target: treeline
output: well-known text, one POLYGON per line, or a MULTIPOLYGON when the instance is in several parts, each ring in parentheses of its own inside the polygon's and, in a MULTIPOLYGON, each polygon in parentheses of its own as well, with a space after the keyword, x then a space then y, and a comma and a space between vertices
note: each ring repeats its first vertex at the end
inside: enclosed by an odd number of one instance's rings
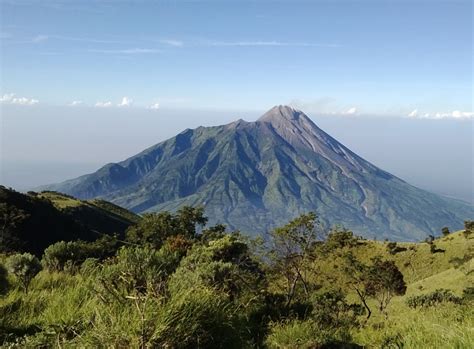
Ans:
MULTIPOLYGON (((385 318, 389 316, 387 309, 393 298, 405 294, 407 287, 402 273, 394 262, 378 256, 368 261, 358 259, 352 252, 352 248, 367 242, 344 229, 324 232, 314 213, 304 214, 270 233, 267 237, 252 239, 237 232, 227 232, 223 224, 209 227, 202 208, 184 207, 174 213, 166 212, 147 214, 135 225, 128 228, 124 237, 105 235, 93 242, 82 241, 58 242, 46 248, 40 259, 30 253, 11 253, 0 258, 0 290, 4 298, 0 310, 0 344, 11 347, 56 347, 221 348, 262 347, 283 348, 295 347, 295 343, 304 348, 345 347, 353 344, 352 329, 366 326, 368 320, 374 313, 385 318), (336 279, 324 287, 318 279, 318 260, 337 256, 343 260, 336 279)), ((450 295, 442 293, 427 300, 412 299, 413 307, 448 299, 450 295)), ((454 303, 463 299, 451 298, 454 303)))

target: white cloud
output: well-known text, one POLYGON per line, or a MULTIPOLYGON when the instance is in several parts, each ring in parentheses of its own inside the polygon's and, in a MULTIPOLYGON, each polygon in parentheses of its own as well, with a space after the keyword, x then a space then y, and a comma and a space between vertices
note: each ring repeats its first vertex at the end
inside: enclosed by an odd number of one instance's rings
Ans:
POLYGON ((160 107, 159 103, 155 103, 153 104, 149 106, 148 105, 148 109, 154 110, 158 110, 160 107))
POLYGON ((6 104, 27 105, 34 105, 39 103, 39 100, 35 99, 32 99, 24 97, 16 97, 16 95, 12 93, 8 94, 4 94, 4 95, 0 97, 0 104, 6 104))
POLYGON ((342 114, 347 115, 353 115, 357 113, 357 109, 356 107, 352 107, 347 110, 342 112, 342 114))
POLYGON ((429 113, 429 112, 421 114, 411 112, 413 113, 408 114, 408 117, 414 118, 427 119, 433 119, 437 120, 442 119, 456 119, 460 120, 467 119, 474 119, 474 112, 470 112, 455 110, 456 111, 448 112, 441 112, 429 113))
POLYGON ((164 44, 176 47, 182 47, 184 45, 182 41, 169 39, 162 39, 164 40, 159 40, 159 42, 164 44))
POLYGON ((257 46, 280 47, 316 47, 337 48, 341 45, 333 44, 323 44, 308 42, 292 42, 270 41, 240 41, 230 42, 214 41, 205 43, 209 46, 215 46, 226 47, 224 46, 233 47, 231 46, 240 47, 252 47, 257 46))
POLYGON ((418 115, 418 111, 419 110, 415 109, 407 115, 409 116, 407 117, 417 117, 418 115))
POLYGON ((127 107, 131 105, 133 101, 133 100, 128 97, 124 96, 122 99, 122 101, 117 105, 120 107, 127 107))
POLYGON ((74 100, 76 101, 72 101, 69 105, 70 106, 78 106, 83 104, 83 102, 81 101, 74 100))
POLYGON ((111 50, 105 49, 92 49, 87 51, 90 52, 95 53, 112 54, 125 54, 129 55, 138 54, 151 54, 163 52, 161 50, 150 48, 132 48, 130 49, 109 49, 111 50))
POLYGON ((112 102, 108 101, 104 102, 97 102, 95 105, 95 107, 105 108, 110 107, 112 106, 112 102))

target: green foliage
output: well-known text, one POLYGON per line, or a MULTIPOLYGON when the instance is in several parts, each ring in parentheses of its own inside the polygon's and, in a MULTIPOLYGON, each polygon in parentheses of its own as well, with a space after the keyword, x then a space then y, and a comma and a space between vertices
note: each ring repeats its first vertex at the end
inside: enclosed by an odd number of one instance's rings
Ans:
POLYGON ((26 293, 30 283, 33 278, 40 272, 41 268, 41 264, 38 258, 29 253, 25 253, 21 254, 15 254, 9 257, 6 265, 9 272, 15 276, 18 281, 26 293))
POLYGON ((204 226, 208 220, 204 215, 204 210, 201 206, 196 208, 185 206, 178 210, 175 215, 169 212, 151 213, 144 214, 142 220, 136 225, 129 228, 126 233, 127 239, 131 242, 138 244, 148 243, 157 248, 161 247, 165 240, 171 236, 182 235, 187 238, 191 239, 196 236, 197 226, 204 226))
POLYGON ((354 236, 353 232, 345 229, 341 229, 337 230, 334 230, 329 233, 325 242, 325 247, 331 251, 335 249, 338 249, 346 247, 353 247, 357 245, 359 239, 355 236, 354 236))
MULTIPOLYGON (((329 348, 366 346, 375 348, 400 346, 408 348, 431 347, 469 348, 474 346, 472 292, 469 273, 459 272, 468 267, 470 248, 460 232, 451 234, 450 239, 437 239, 436 244, 444 248, 449 246, 447 254, 430 254, 428 245, 401 243, 394 247, 406 248, 407 252, 391 254, 385 243, 368 241, 361 243, 344 233, 323 242, 314 215, 305 215, 278 230, 277 241, 270 241, 272 250, 263 254, 265 245, 236 233, 226 234, 223 226, 212 227, 200 234, 180 234, 177 230, 163 240, 158 248, 152 243, 134 244, 127 243, 119 248, 108 240, 94 243, 77 242, 57 244, 46 253, 43 263, 51 266, 40 272, 29 285, 27 294, 14 286, 0 299, 0 346, 13 348, 34 347, 93 348, 97 347, 136 348, 329 348), (288 276, 298 278, 292 300, 288 304, 288 276), (363 318, 375 305, 381 310, 368 320, 363 318), (429 293, 438 284, 455 290, 429 293), (428 293, 413 301, 412 296, 422 288, 428 293), (453 268, 454 258, 461 258, 459 269, 453 268), (329 241, 330 248, 323 246, 329 241), (457 295, 464 291, 462 298, 457 295)), ((10 260, 5 256, 0 255, 0 265, 10 260)), ((0 285, 7 275, 0 270, 0 285)))
POLYGON ((406 300, 407 305, 412 308, 424 308, 436 306, 437 304, 445 302, 458 303, 462 302, 462 298, 455 296, 451 291, 444 289, 438 289, 433 292, 426 294, 419 295, 411 297, 406 300))
POLYGON ((348 303, 346 299, 346 295, 339 289, 316 294, 312 299, 312 307, 311 318, 322 328, 327 328, 331 329, 342 328, 346 329, 358 326, 358 317, 364 314, 365 310, 362 305, 348 303))
POLYGON ((263 278, 263 274, 258 265, 251 257, 248 252, 248 246, 242 241, 238 235, 227 235, 219 239, 210 241, 208 245, 195 245, 183 260, 171 279, 169 285, 170 290, 172 294, 178 294, 196 285, 201 285, 220 290, 234 297, 238 296, 244 291, 255 292, 258 290, 260 282, 263 278))
POLYGON ((43 254, 42 261, 43 266, 50 271, 61 271, 76 272, 81 265, 86 259, 91 258, 101 260, 113 256, 118 248, 118 240, 114 237, 106 235, 94 242, 76 241, 67 242, 63 241, 58 242, 48 247, 43 254))
POLYGON ((276 228, 270 235, 271 239, 271 245, 270 256, 273 263, 273 273, 284 276, 285 281, 282 287, 287 297, 287 307, 290 307, 295 298, 300 296, 307 300, 311 291, 315 287, 310 282, 308 276, 311 271, 311 261, 313 257, 312 253, 316 244, 322 240, 324 236, 320 224, 315 213, 304 214, 291 221, 286 225, 280 228, 276 228))
POLYGON ((364 277, 364 287, 367 295, 375 298, 378 302, 380 311, 384 313, 391 300, 394 296, 400 296, 405 294, 407 287, 403 275, 393 261, 385 261, 380 258, 374 258, 372 264, 367 268, 366 273, 367 273, 364 277))
POLYGON ((148 246, 140 246, 134 247, 124 246, 118 251, 117 256, 114 260, 109 260, 97 270, 95 290, 100 294, 102 299, 108 302, 115 300, 122 302, 127 298, 150 293, 156 296, 163 296, 167 289, 166 282, 169 276, 173 273, 181 258, 179 252, 170 250, 168 246, 164 245, 160 250, 156 250, 148 246))
POLYGON ((346 257, 346 266, 344 270, 349 279, 349 284, 356 292, 368 313, 367 318, 371 317, 371 310, 367 302, 367 298, 373 298, 377 301, 379 311, 387 317, 386 309, 394 296, 400 296, 405 294, 407 288, 403 275, 393 261, 383 260, 379 257, 372 258, 372 264, 365 264, 359 261, 350 253, 346 257))

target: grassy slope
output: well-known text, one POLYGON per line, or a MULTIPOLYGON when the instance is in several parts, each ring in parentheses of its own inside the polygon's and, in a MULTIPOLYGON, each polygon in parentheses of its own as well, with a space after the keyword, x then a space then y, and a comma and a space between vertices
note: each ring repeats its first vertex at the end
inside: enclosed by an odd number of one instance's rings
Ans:
MULTIPOLYGON (((388 254, 386 242, 367 241, 351 250, 361 260, 369 262, 372 257, 380 254, 385 259, 393 259, 404 275, 407 286, 407 293, 402 297, 394 297, 388 309, 389 316, 387 321, 378 311, 375 302, 370 302, 374 312, 366 327, 360 330, 354 330, 353 335, 356 343, 373 348, 380 347, 385 339, 390 337, 396 342, 398 337, 405 344, 404 348, 465 348, 474 347, 474 310, 467 307, 451 304, 445 304, 425 310, 416 310, 409 308, 406 304, 406 299, 414 295, 428 293, 441 288, 452 290, 455 294, 460 295, 465 288, 474 286, 474 235, 467 238, 460 231, 435 240, 436 247, 445 251, 432 254, 428 243, 401 243, 397 245, 407 249, 394 255, 388 254), (459 267, 455 267, 454 262, 457 258, 464 259, 464 263, 459 267)), ((343 278, 338 266, 342 262, 341 257, 331 257, 330 261, 326 261, 318 266, 319 280, 329 289, 332 280, 343 278)), ((354 294, 350 298, 356 299, 354 294)))
POLYGON ((119 206, 103 200, 80 200, 70 196, 61 193, 48 191, 45 191, 38 194, 38 197, 50 200, 57 209, 62 210, 72 209, 84 206, 109 216, 112 218, 124 221, 139 222, 139 216, 119 206))

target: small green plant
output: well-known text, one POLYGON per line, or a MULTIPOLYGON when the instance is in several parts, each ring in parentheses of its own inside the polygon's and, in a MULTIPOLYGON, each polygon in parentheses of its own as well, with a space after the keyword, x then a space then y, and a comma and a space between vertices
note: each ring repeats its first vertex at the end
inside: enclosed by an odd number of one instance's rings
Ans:
POLYGON ((8 271, 16 277, 21 286, 25 292, 28 292, 28 288, 31 281, 42 269, 41 264, 37 257, 29 253, 25 253, 21 254, 15 254, 11 256, 7 260, 7 267, 8 271))

